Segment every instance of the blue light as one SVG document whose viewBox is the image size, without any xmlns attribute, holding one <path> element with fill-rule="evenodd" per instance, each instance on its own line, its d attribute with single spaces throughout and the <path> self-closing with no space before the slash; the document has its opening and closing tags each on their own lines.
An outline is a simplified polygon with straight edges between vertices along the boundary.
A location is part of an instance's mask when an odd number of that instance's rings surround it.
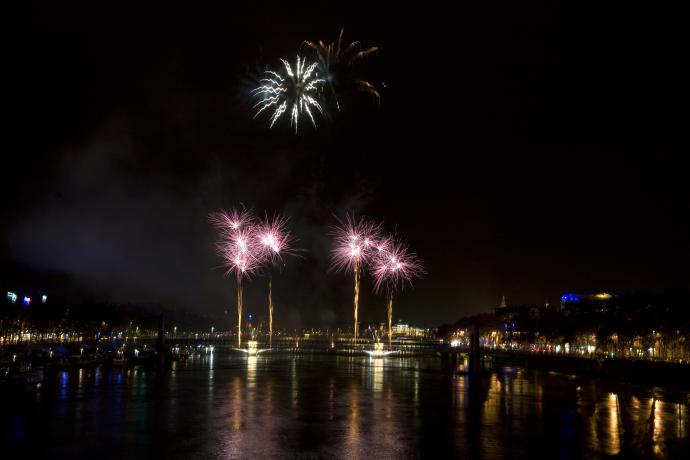
<svg viewBox="0 0 690 460">
<path fill-rule="evenodd" d="M 29 306 L 31 301 L 31 298 L 25 296 L 23 301 L 24 305 Z"/>
<path fill-rule="evenodd" d="M 562 302 L 579 302 L 580 300 L 580 296 L 575 294 L 565 293 L 567 294 L 563 294 L 561 298 Z"/>
</svg>

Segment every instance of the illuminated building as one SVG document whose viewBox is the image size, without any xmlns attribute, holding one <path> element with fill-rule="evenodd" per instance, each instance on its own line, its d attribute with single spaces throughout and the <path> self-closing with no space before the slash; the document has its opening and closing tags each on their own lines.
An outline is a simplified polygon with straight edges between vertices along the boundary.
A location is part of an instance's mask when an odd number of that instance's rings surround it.
<svg viewBox="0 0 690 460">
<path fill-rule="evenodd" d="M 599 313 L 607 313 L 611 307 L 611 301 L 616 298 L 609 293 L 601 292 L 603 293 L 585 294 L 564 293 L 561 297 L 560 310 L 568 314 Z"/>
<path fill-rule="evenodd" d="M 393 335 L 397 337 L 420 338 L 429 336 L 430 332 L 428 329 L 420 328 L 411 326 L 407 324 L 401 323 L 396 323 L 392 328 Z"/>
</svg>

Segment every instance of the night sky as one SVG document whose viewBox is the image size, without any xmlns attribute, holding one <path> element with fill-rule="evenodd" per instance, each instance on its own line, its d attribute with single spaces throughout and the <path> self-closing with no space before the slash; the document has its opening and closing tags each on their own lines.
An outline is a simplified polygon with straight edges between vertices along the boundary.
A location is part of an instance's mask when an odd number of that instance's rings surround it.
<svg viewBox="0 0 690 460">
<path fill-rule="evenodd" d="M 63 1 L 41 9 L 23 4 L 5 7 L 0 21 L 2 84 L 3 219 L 0 248 L 4 289 L 50 287 L 59 296 L 122 303 L 154 304 L 214 316 L 234 307 L 234 285 L 218 268 L 207 213 L 243 204 L 260 212 L 281 211 L 288 215 L 305 257 L 292 261 L 273 283 L 278 327 L 345 326 L 350 323 L 352 278 L 328 273 L 328 226 L 347 211 L 385 221 L 388 231 L 396 230 L 425 262 L 428 275 L 398 297 L 395 318 L 430 327 L 497 306 L 503 294 L 511 304 L 556 304 L 562 292 L 623 292 L 690 288 L 689 197 L 687 181 L 688 117 L 687 26 L 672 11 L 642 9 L 638 2 L 541 4 L 469 2 L 466 7 L 453 2 L 372 8 L 350 4 L 282 4 L 275 9 L 262 2 L 229 3 L 225 10 L 185 6 L 67 6 Z M 269 131 L 266 120 L 252 120 L 247 96 L 251 72 L 277 66 L 279 57 L 294 59 L 302 39 L 333 41 L 342 25 L 347 39 L 381 47 L 359 70 L 383 92 L 380 104 L 365 95 L 348 96 L 330 122 L 295 136 L 285 121 Z M 365 322 L 385 319 L 385 300 L 371 294 L 371 281 L 365 277 L 361 313 Z M 259 315 L 264 308 L 265 280 L 258 278 L 245 287 L 246 308 Z"/>
</svg>

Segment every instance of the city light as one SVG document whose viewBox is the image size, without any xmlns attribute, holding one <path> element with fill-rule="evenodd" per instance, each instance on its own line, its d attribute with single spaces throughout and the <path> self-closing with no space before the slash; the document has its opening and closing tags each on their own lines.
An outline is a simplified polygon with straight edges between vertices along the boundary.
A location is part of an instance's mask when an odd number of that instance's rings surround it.
<svg viewBox="0 0 690 460">
<path fill-rule="evenodd" d="M 7 293 L 7 300 L 13 303 L 16 303 L 17 299 L 17 294 L 13 292 L 9 291 Z"/>
<path fill-rule="evenodd" d="M 612 298 L 612 295 L 607 293 L 599 293 L 594 295 L 595 298 L 603 300 L 610 299 Z"/>
</svg>

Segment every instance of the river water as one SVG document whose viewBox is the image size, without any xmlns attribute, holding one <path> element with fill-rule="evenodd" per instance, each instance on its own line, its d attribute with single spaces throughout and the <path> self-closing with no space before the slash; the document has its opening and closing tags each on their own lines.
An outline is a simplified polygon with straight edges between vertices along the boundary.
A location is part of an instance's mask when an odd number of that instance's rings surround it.
<svg viewBox="0 0 690 460">
<path fill-rule="evenodd" d="M 33 456 L 71 458 L 329 458 L 605 458 L 613 456 L 684 457 L 690 450 L 690 419 L 687 393 L 635 387 L 560 374 L 509 368 L 481 375 L 458 375 L 438 358 L 379 358 L 314 355 L 263 355 L 248 357 L 227 353 L 214 353 L 175 363 L 172 371 L 161 375 L 146 369 L 91 368 L 63 370 L 34 397 L 3 398 L 0 416 L 3 452 L 13 450 Z"/>
</svg>

